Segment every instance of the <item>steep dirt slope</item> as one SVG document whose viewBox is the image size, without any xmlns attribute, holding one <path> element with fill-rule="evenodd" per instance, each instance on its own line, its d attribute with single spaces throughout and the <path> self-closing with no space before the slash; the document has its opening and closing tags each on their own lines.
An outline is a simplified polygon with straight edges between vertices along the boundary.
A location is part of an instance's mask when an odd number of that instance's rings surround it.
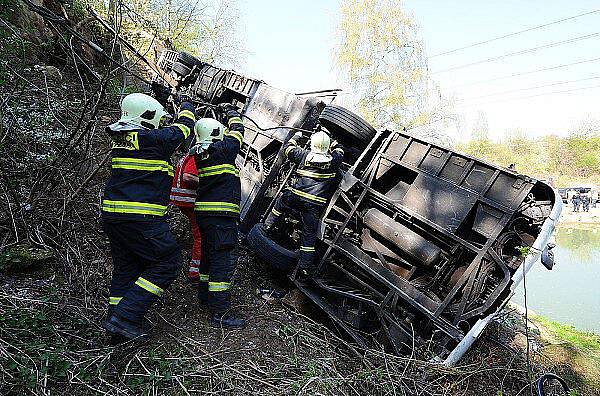
<svg viewBox="0 0 600 396">
<path fill-rule="evenodd" d="M 207 312 L 197 303 L 194 287 L 181 276 L 149 317 L 155 328 L 149 343 L 108 347 L 100 325 L 105 313 L 111 264 L 106 241 L 99 228 L 99 198 L 108 173 L 108 142 L 102 128 L 117 117 L 123 76 L 106 65 L 93 65 L 101 79 L 96 79 L 73 54 L 71 46 L 60 41 L 34 43 L 16 24 L 0 29 L 0 333 L 0 394 L 178 394 L 279 394 L 376 395 L 408 394 L 425 395 L 528 395 L 528 366 L 523 354 L 510 346 L 518 328 L 512 319 L 487 331 L 488 338 L 473 348 L 457 368 L 447 369 L 424 361 L 431 355 L 425 350 L 408 357 L 391 356 L 378 350 L 358 351 L 335 333 L 335 328 L 312 307 L 300 304 L 302 314 L 279 301 L 267 301 L 255 291 L 271 282 L 271 273 L 242 247 L 236 276 L 234 297 L 239 310 L 250 318 L 248 329 L 222 332 L 207 325 Z M 557 365 L 535 350 L 532 357 L 531 379 L 548 370 L 570 375 L 568 364 Z M 184 218 L 172 209 L 172 223 L 188 257 L 189 241 Z M 581 385 L 581 394 L 593 394 L 592 390 Z M 568 380 L 576 384 L 580 380 L 571 374 Z"/>
</svg>

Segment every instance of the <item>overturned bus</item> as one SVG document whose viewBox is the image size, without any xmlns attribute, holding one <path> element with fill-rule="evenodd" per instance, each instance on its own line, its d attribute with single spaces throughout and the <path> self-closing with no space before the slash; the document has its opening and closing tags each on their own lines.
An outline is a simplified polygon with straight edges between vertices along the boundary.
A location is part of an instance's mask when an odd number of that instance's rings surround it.
<svg viewBox="0 0 600 396">
<path fill-rule="evenodd" d="M 359 116 L 342 107 L 333 105 L 331 91 L 292 95 L 257 80 L 201 62 L 188 54 L 166 51 L 158 64 L 176 83 L 177 90 L 203 102 L 216 104 L 226 102 L 235 104 L 245 117 L 246 134 L 238 163 L 242 185 L 241 229 L 247 236 L 247 243 L 257 256 L 277 268 L 288 271 L 294 284 L 330 317 L 332 321 L 358 344 L 365 348 L 378 343 L 399 354 L 405 353 L 415 346 L 426 346 L 447 365 L 455 364 L 513 295 L 515 289 L 532 266 L 541 263 L 551 270 L 553 261 L 549 240 L 561 211 L 562 199 L 550 186 L 538 180 L 422 140 L 406 131 L 377 131 Z M 325 126 L 336 139 L 351 150 L 346 153 L 340 185 L 321 217 L 317 275 L 306 280 L 296 278 L 293 268 L 298 252 L 298 220 L 291 216 L 283 226 L 289 228 L 270 236 L 260 224 L 293 173 L 292 165 L 284 160 L 283 147 L 297 129 L 312 130 L 319 124 Z"/>
</svg>

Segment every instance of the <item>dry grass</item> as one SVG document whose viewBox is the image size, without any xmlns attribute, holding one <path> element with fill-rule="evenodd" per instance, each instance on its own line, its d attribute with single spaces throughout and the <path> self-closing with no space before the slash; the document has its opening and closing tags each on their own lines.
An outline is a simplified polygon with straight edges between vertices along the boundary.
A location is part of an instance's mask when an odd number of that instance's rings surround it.
<svg viewBox="0 0 600 396">
<path fill-rule="evenodd" d="M 397 357 L 378 350 L 358 351 L 317 317 L 311 319 L 275 302 L 267 302 L 254 292 L 270 280 L 267 270 L 246 252 L 242 252 L 237 273 L 235 299 L 241 311 L 251 319 L 245 331 L 222 332 L 208 327 L 206 313 L 197 303 L 193 287 L 180 278 L 149 317 L 156 327 L 149 343 L 107 347 L 100 325 L 105 312 L 110 266 L 105 240 L 99 229 L 98 201 L 107 173 L 107 140 L 102 127 L 117 115 L 118 97 L 106 89 L 118 74 L 114 69 L 104 68 L 101 82 L 90 79 L 70 54 L 70 46 L 62 44 L 64 81 L 32 68 L 25 52 L 2 53 L 2 82 L 0 89 L 0 249 L 5 253 L 16 246 L 53 251 L 53 266 L 16 273 L 0 273 L 0 394 L 13 395 L 31 394 L 180 395 L 196 394 L 277 395 L 530 395 L 530 379 L 554 367 L 540 355 L 535 355 L 530 378 L 523 354 L 508 350 L 504 346 L 515 332 L 502 325 L 487 332 L 500 341 L 479 343 L 463 360 L 460 367 L 449 369 L 423 361 L 423 356 Z M 174 224 L 181 242 L 187 243 L 181 218 L 175 215 Z M 2 40 L 19 40 L 11 33 Z"/>
</svg>

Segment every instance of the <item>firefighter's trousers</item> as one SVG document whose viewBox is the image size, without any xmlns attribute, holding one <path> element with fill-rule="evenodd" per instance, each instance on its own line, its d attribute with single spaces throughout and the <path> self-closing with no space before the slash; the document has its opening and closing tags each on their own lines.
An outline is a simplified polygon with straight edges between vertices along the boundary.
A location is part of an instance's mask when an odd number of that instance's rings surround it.
<svg viewBox="0 0 600 396">
<path fill-rule="evenodd" d="M 114 313 L 135 323 L 140 323 L 151 306 L 164 292 L 177 277 L 182 264 L 181 251 L 172 234 L 168 224 L 164 218 L 143 220 L 126 220 L 103 219 L 103 228 L 109 240 L 113 262 L 113 271 L 110 292 L 109 303 Z"/>
<path fill-rule="evenodd" d="M 208 302 L 209 310 L 214 313 L 226 312 L 231 306 L 230 297 L 231 279 L 233 275 L 237 259 L 236 251 L 238 243 L 238 218 L 222 216 L 209 216 L 197 214 L 197 223 L 203 238 L 202 254 L 203 255 L 199 270 L 199 300 Z"/>
<path fill-rule="evenodd" d="M 273 208 L 265 221 L 265 227 L 270 228 L 276 225 L 285 214 L 290 215 L 295 211 L 299 216 L 302 225 L 299 252 L 299 267 L 305 269 L 309 268 L 313 265 L 315 257 L 315 249 L 317 237 L 319 219 L 322 211 L 322 207 L 316 204 L 307 201 L 288 191 L 284 191 L 282 195 L 276 201 Z"/>
</svg>

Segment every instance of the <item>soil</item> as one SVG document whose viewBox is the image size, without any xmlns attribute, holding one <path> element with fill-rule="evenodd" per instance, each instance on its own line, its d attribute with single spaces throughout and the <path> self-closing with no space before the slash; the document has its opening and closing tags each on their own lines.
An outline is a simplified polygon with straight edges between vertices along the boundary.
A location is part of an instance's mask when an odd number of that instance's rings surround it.
<svg viewBox="0 0 600 396">
<path fill-rule="evenodd" d="M 581 395 L 593 395 L 595 391 L 571 370 L 569 361 L 554 361 L 544 355 L 543 341 L 529 333 L 530 356 L 526 355 L 515 339 L 523 339 L 524 328 L 521 316 L 508 313 L 491 326 L 455 368 L 445 368 L 429 361 L 430 351 L 415 351 L 409 356 L 393 356 L 380 349 L 361 351 L 344 338 L 325 317 L 296 293 L 284 301 L 264 299 L 256 290 L 274 284 L 272 272 L 241 246 L 232 295 L 236 309 L 249 319 L 245 330 L 225 331 L 209 327 L 207 310 L 198 303 L 194 286 L 185 279 L 185 268 L 162 300 L 147 317 L 155 326 L 148 342 L 110 346 L 100 326 L 106 314 L 111 265 L 106 239 L 100 231 L 98 201 L 110 168 L 105 159 L 108 142 L 102 128 L 118 116 L 119 90 L 110 92 L 108 83 L 121 82 L 115 70 L 99 68 L 102 78 L 100 82 L 69 64 L 72 55 L 67 47 L 51 49 L 61 62 L 60 77 L 39 71 L 21 58 L 21 38 L 15 46 L 0 46 L 0 98 L 0 162 L 2 199 L 0 203 L 0 241 L 3 250 L 24 243 L 53 251 L 52 261 L 39 270 L 17 274 L 0 271 L 0 395 L 42 394 L 167 395 L 207 394 L 259 395 L 532 395 L 532 385 L 541 373 L 551 371 L 565 376 Z M 185 217 L 172 210 L 172 225 L 188 260 L 190 241 Z M 15 38 L 4 34 L 2 43 L 14 44 Z M 13 55 L 2 53 L 15 47 Z"/>
</svg>

